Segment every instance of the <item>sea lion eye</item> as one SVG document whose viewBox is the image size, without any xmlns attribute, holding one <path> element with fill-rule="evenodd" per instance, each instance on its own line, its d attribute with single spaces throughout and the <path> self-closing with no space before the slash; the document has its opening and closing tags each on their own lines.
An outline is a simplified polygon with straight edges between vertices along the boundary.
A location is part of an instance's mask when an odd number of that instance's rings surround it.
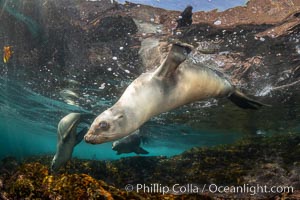
<svg viewBox="0 0 300 200">
<path fill-rule="evenodd" d="M 103 130 L 108 130 L 109 128 L 109 124 L 105 121 L 101 121 L 99 124 L 99 128 Z"/>
<path fill-rule="evenodd" d="M 118 119 L 120 119 L 124 117 L 125 116 L 122 115 L 118 116 Z"/>
</svg>

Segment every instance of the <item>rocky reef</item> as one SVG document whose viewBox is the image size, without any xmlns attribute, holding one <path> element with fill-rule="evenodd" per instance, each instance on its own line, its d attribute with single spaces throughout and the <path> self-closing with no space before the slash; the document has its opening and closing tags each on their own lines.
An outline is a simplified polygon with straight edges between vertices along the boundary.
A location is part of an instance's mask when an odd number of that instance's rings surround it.
<svg viewBox="0 0 300 200">
<path fill-rule="evenodd" d="M 274 136 L 261 136 L 245 138 L 233 145 L 220 146 L 209 148 L 193 148 L 177 156 L 169 157 L 146 157 L 140 156 L 124 158 L 114 161 L 105 161 L 72 159 L 65 168 L 56 174 L 50 174 L 48 170 L 51 160 L 51 156 L 31 157 L 19 163 L 11 158 L 3 159 L 0 166 L 1 173 L 0 177 L 1 183 L 0 191 L 3 199 L 35 199 L 39 198 L 46 199 L 126 199 L 130 198 L 135 199 L 216 199 L 231 198 L 246 199 L 250 198 L 259 199 L 277 199 L 281 197 L 288 199 L 299 199 L 300 181 L 299 175 L 300 171 L 300 134 L 281 134 Z M 211 193 L 208 188 L 203 191 L 196 193 L 190 192 L 162 194 L 158 192 L 136 192 L 134 187 L 130 192 L 123 190 L 127 184 L 135 185 L 140 184 L 156 184 L 171 186 L 175 184 L 182 186 L 189 184 L 194 184 L 200 187 L 211 184 L 234 186 L 242 185 L 253 186 L 259 185 L 264 186 L 293 186 L 293 192 L 267 193 L 258 193 L 254 195 L 247 193 Z"/>
</svg>

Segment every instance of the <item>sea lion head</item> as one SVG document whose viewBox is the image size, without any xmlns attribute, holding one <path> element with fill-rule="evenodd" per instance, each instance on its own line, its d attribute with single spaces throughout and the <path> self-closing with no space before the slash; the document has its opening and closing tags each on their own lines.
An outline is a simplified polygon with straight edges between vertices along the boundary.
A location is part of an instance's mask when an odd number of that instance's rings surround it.
<svg viewBox="0 0 300 200">
<path fill-rule="evenodd" d="M 139 130 L 138 130 L 129 135 L 120 139 L 121 140 L 114 141 L 112 145 L 112 150 L 120 152 L 126 152 L 129 148 L 129 150 L 139 146 L 141 142 L 141 139 L 139 135 Z"/>
<path fill-rule="evenodd" d="M 117 151 L 121 150 L 120 149 L 120 141 L 117 141 L 113 142 L 112 146 L 112 150 Z"/>
<path fill-rule="evenodd" d="M 143 138 L 147 139 L 145 137 L 139 134 L 139 130 L 138 130 L 133 133 L 121 139 L 114 142 L 113 142 L 112 146 L 112 150 L 117 151 L 117 155 L 119 155 L 125 153 L 130 153 L 143 154 L 147 154 L 150 153 L 141 147 L 140 146 L 141 143 Z"/>
<path fill-rule="evenodd" d="M 133 128 L 133 124 L 132 123 L 128 123 L 128 118 L 130 117 L 126 111 L 122 108 L 116 105 L 108 109 L 102 113 L 95 119 L 86 135 L 85 134 L 84 138 L 87 143 L 95 144 L 98 144 L 107 142 L 111 141 L 124 137 L 133 131 L 132 128 Z"/>
</svg>

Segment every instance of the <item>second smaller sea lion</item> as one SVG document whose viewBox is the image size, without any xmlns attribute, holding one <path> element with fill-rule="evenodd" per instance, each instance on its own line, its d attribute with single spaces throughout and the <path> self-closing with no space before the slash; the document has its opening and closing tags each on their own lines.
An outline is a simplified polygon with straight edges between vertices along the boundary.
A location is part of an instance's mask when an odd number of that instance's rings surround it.
<svg viewBox="0 0 300 200">
<path fill-rule="evenodd" d="M 125 137 L 117 141 L 113 142 L 112 146 L 112 150 L 117 151 L 117 155 L 119 155 L 123 153 L 131 153 L 133 152 L 137 154 L 148 154 L 149 152 L 144 149 L 140 147 L 140 145 L 142 141 L 145 142 L 145 137 L 140 135 L 139 133 L 139 129 L 128 136 Z"/>
<path fill-rule="evenodd" d="M 77 133 L 77 129 L 79 124 L 82 123 L 90 124 L 91 123 L 87 120 L 90 118 L 95 117 L 94 115 L 90 114 L 70 113 L 61 119 L 58 125 L 57 136 L 58 134 L 57 150 L 51 164 L 51 171 L 53 172 L 57 171 L 60 167 L 64 166 L 67 162 L 67 161 L 71 159 L 74 147 L 81 142 L 85 134 L 87 133 L 88 129 L 87 127 L 84 127 L 81 131 Z"/>
</svg>

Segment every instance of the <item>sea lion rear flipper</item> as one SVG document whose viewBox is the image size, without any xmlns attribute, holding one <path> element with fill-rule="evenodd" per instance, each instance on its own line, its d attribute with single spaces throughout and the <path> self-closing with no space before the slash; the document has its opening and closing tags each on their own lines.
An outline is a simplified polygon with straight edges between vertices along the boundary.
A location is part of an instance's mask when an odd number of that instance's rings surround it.
<svg viewBox="0 0 300 200">
<path fill-rule="evenodd" d="M 240 107 L 244 109 L 257 109 L 262 106 L 269 106 L 271 105 L 264 104 L 255 100 L 252 99 L 248 97 L 244 94 L 238 90 L 235 90 L 228 98 L 235 104 Z"/>
<path fill-rule="evenodd" d="M 137 147 L 134 151 L 134 153 L 139 154 L 148 154 L 149 152 L 144 149 L 140 147 Z"/>
<path fill-rule="evenodd" d="M 88 129 L 87 127 L 83 128 L 76 136 L 76 145 L 80 143 L 83 139 L 85 134 L 87 133 Z"/>
<path fill-rule="evenodd" d="M 160 77 L 167 77 L 171 75 L 177 68 L 182 62 L 186 60 L 188 54 L 192 51 L 193 47 L 191 45 L 183 43 L 175 43 L 177 44 L 173 44 L 169 53 L 167 57 L 163 62 L 158 68 L 155 73 L 155 76 Z"/>
</svg>

